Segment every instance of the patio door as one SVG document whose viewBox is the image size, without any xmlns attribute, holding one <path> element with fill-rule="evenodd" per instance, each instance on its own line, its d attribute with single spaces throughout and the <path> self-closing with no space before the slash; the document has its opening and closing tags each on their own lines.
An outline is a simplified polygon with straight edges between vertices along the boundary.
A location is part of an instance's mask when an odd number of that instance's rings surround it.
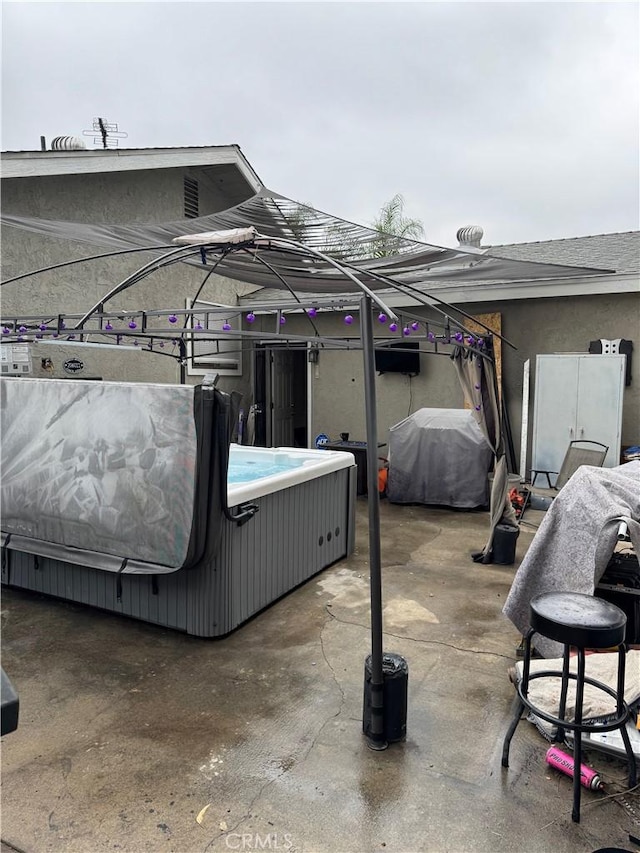
<svg viewBox="0 0 640 853">
<path fill-rule="evenodd" d="M 284 349 L 277 349 L 266 346 L 256 353 L 255 370 L 255 393 L 259 414 L 264 423 L 257 427 L 257 436 L 264 436 L 265 447 L 308 447 L 308 376 L 307 347 Z"/>
</svg>

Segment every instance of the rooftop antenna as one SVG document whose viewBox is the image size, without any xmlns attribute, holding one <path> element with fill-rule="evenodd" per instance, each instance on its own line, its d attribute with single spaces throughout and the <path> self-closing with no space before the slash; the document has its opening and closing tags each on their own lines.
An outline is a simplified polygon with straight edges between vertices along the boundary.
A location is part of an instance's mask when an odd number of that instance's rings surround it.
<svg viewBox="0 0 640 853">
<path fill-rule="evenodd" d="M 94 145 L 98 145 L 102 144 L 103 149 L 112 148 L 117 148 L 119 139 L 128 137 L 127 133 L 118 131 L 118 124 L 110 122 L 106 119 L 101 117 L 97 117 L 93 119 L 93 125 L 91 130 L 84 130 L 83 135 L 94 137 Z"/>
</svg>

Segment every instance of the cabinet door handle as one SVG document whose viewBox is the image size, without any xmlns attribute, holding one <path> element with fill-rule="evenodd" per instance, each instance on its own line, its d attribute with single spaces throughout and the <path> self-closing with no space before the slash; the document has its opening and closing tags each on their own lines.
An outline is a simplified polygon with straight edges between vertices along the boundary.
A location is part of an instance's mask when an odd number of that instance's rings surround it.
<svg viewBox="0 0 640 853">
<path fill-rule="evenodd" d="M 572 438 L 574 434 L 574 430 L 573 427 L 570 427 L 569 430 L 570 435 Z"/>
<path fill-rule="evenodd" d="M 584 429 L 582 426 L 580 429 L 580 433 L 581 439 L 584 435 Z"/>
</svg>

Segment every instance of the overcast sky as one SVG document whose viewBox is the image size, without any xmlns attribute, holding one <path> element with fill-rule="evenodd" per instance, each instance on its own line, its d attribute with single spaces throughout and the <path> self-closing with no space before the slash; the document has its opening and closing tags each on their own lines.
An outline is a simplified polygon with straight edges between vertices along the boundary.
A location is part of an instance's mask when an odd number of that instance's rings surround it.
<svg viewBox="0 0 640 853">
<path fill-rule="evenodd" d="M 2 43 L 2 150 L 37 150 L 42 136 L 81 135 L 95 116 L 106 117 L 129 135 L 121 147 L 140 147 L 238 144 L 267 187 L 336 215 L 367 224 L 396 192 L 404 194 L 406 213 L 423 221 L 428 242 L 455 246 L 458 227 L 477 223 L 485 229 L 485 244 L 531 241 L 637 229 L 639 225 L 639 15 L 637 2 L 373 3 L 116 2 L 38 3 L 4 1 Z"/>
</svg>

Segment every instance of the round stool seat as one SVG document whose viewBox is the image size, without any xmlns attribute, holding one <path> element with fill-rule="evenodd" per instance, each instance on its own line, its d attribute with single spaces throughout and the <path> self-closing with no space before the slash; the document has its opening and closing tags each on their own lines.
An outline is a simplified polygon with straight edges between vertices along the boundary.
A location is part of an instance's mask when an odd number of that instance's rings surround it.
<svg viewBox="0 0 640 853">
<path fill-rule="evenodd" d="M 550 592 L 539 595 L 530 602 L 530 616 L 531 628 L 548 638 L 564 644 L 568 644 L 581 648 L 591 648 L 602 649 L 620 645 L 624 642 L 627 618 L 621 609 L 607 601 L 587 594 L 568 592 Z"/>
</svg>

